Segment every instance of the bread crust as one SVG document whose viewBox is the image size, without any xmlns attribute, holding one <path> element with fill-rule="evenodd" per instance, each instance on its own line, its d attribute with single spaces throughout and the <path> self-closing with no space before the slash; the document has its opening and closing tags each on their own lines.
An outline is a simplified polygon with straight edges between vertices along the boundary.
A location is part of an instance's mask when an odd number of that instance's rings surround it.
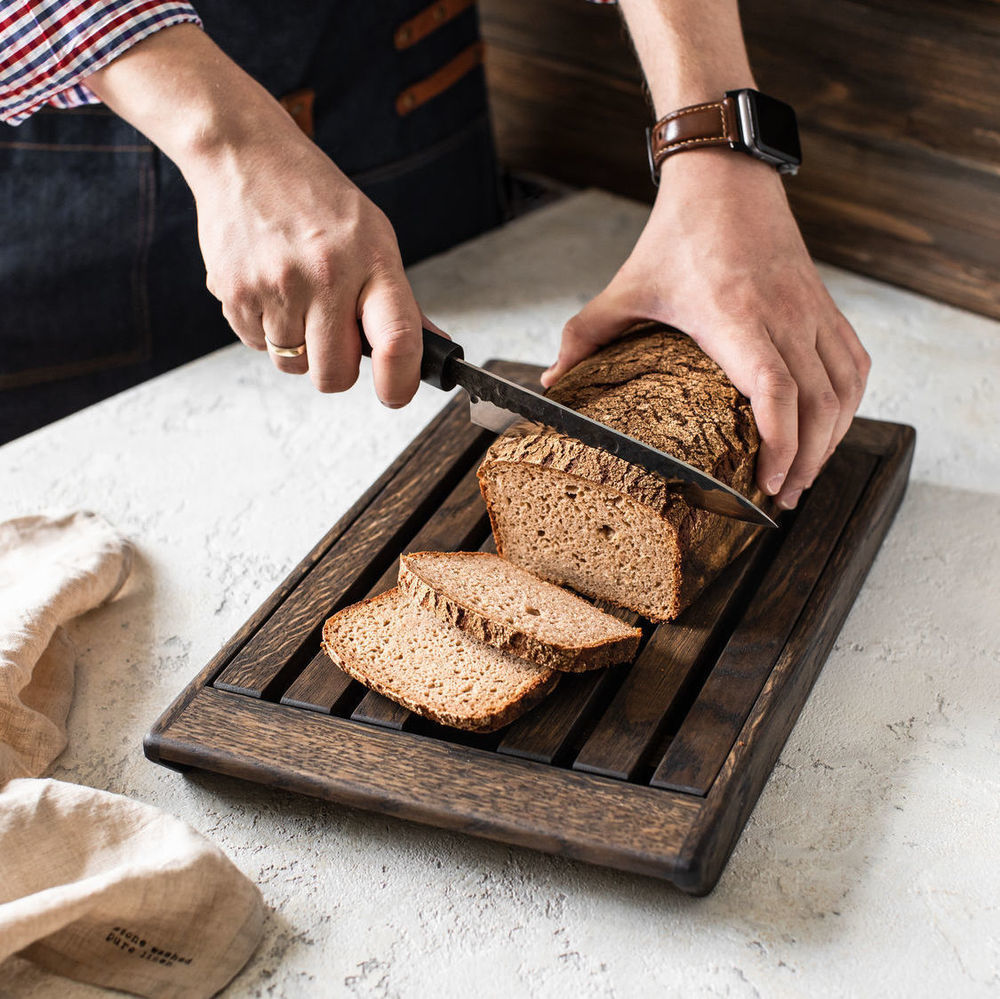
<svg viewBox="0 0 1000 999">
<path fill-rule="evenodd" d="M 442 711 L 436 711 L 415 699 L 389 688 L 376 678 L 372 678 L 351 658 L 338 652 L 330 638 L 339 618 L 349 612 L 356 612 L 359 608 L 376 605 L 380 602 L 392 599 L 396 593 L 395 589 L 367 598 L 334 614 L 325 622 L 320 646 L 334 664 L 358 682 L 406 708 L 416 714 L 439 724 L 474 732 L 491 732 L 508 724 L 540 702 L 558 684 L 559 672 L 539 669 L 537 682 L 523 691 L 520 697 L 501 706 L 492 712 L 488 710 L 477 716 L 458 715 Z"/>
<path fill-rule="evenodd" d="M 641 630 L 633 628 L 630 635 L 587 645 L 566 647 L 543 641 L 518 629 L 513 625 L 491 620 L 462 602 L 438 592 L 424 579 L 408 557 L 404 554 L 400 559 L 398 586 L 414 603 L 428 610 L 441 620 L 460 629 L 471 637 L 489 646 L 512 654 L 543 667 L 564 672 L 584 672 L 622 663 L 633 657 L 641 640 Z M 485 552 L 459 553 L 466 558 L 491 558 Z M 419 554 L 428 556 L 441 555 L 453 556 L 457 553 L 428 552 Z"/>
<path fill-rule="evenodd" d="M 764 497 L 752 481 L 760 439 L 748 400 L 739 393 L 721 370 L 687 335 L 667 327 L 646 328 L 620 339 L 574 367 L 549 391 L 549 397 L 657 448 L 676 455 L 758 502 Z M 662 479 L 612 455 L 537 425 L 521 423 L 496 440 L 487 452 L 478 472 L 499 555 L 507 549 L 491 492 L 504 468 L 518 463 L 574 477 L 627 496 L 650 510 L 676 538 L 680 558 L 675 570 L 680 581 L 673 604 L 659 615 L 629 604 L 629 609 L 658 621 L 672 620 L 756 536 L 757 527 L 690 506 L 669 491 Z M 588 592 L 589 596 L 608 598 L 608 594 Z"/>
</svg>

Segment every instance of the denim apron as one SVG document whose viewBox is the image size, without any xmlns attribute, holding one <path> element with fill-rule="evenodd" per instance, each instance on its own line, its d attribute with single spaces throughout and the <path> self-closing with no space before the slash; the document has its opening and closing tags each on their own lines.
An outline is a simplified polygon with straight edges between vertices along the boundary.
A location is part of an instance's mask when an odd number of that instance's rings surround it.
<svg viewBox="0 0 1000 999">
<path fill-rule="evenodd" d="M 177 168 L 132 127 L 100 105 L 68 111 L 45 108 L 19 127 L 0 125 L 0 443 L 235 340 L 217 302 L 205 289 L 205 270 L 198 246 L 194 201 Z M 209 37 L 283 103 L 319 146 L 385 211 L 395 227 L 404 261 L 410 263 L 462 241 L 500 222 L 500 206 L 475 9 L 470 0 L 326 0 L 195 0 Z"/>
</svg>

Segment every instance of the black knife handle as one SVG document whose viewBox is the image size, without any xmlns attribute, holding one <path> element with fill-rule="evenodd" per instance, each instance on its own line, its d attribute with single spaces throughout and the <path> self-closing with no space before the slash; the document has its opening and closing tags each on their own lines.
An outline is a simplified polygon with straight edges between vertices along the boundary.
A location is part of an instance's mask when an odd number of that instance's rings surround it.
<svg viewBox="0 0 1000 999">
<path fill-rule="evenodd" d="M 437 388 L 448 392 L 456 386 L 457 378 L 452 367 L 449 363 L 453 358 L 464 359 L 464 350 L 459 344 L 427 328 L 423 328 L 423 348 L 420 374 L 421 380 Z M 372 349 L 359 319 L 358 326 L 363 355 L 371 357 Z"/>
</svg>

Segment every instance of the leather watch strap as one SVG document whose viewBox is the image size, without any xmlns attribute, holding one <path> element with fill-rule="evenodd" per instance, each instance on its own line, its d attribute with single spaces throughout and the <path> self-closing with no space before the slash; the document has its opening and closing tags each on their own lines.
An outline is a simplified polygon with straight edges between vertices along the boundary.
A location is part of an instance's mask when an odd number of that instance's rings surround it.
<svg viewBox="0 0 1000 999">
<path fill-rule="evenodd" d="M 728 96 L 721 100 L 689 106 L 670 113 L 659 120 L 648 130 L 648 148 L 651 174 L 656 181 L 662 161 L 675 153 L 694 148 L 717 146 L 730 146 L 739 141 L 739 124 L 735 98 Z"/>
</svg>

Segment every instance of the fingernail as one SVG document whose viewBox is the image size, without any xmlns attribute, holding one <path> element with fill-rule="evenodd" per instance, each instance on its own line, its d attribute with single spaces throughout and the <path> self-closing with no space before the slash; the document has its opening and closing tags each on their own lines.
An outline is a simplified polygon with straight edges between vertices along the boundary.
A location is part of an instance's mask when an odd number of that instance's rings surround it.
<svg viewBox="0 0 1000 999">
<path fill-rule="evenodd" d="M 785 478 L 785 473 L 777 473 L 768 480 L 765 487 L 767 493 L 771 495 L 777 494 Z"/>
<path fill-rule="evenodd" d="M 795 507 L 803 491 L 801 488 L 792 491 L 778 500 L 778 505 L 785 509 L 790 510 Z"/>
</svg>

